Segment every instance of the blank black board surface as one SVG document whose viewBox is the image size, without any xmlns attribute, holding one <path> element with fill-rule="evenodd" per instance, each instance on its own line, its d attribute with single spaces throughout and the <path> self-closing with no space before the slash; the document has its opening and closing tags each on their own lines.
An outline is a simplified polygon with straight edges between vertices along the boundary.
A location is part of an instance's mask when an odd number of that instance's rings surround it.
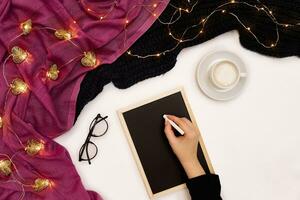
<svg viewBox="0 0 300 200">
<path fill-rule="evenodd" d="M 138 106 L 132 109 L 126 111 L 122 111 L 121 113 L 129 134 L 143 171 L 147 180 L 143 180 L 151 187 L 151 192 L 150 196 L 155 196 L 155 194 L 161 193 L 177 186 L 184 184 L 187 178 L 184 171 L 171 148 L 164 133 L 164 123 L 163 114 L 170 114 L 182 117 L 185 117 L 192 120 L 183 95 L 183 89 L 174 91 L 176 93 L 169 94 L 153 101 Z M 198 147 L 198 158 L 206 173 L 210 173 L 210 162 L 203 150 L 204 146 L 200 147 L 201 141 Z"/>
</svg>

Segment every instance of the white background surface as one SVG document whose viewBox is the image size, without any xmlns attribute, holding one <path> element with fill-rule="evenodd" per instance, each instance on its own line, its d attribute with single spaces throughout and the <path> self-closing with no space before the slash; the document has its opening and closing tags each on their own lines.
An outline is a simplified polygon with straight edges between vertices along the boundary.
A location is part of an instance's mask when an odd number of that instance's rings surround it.
<svg viewBox="0 0 300 200">
<path fill-rule="evenodd" d="M 220 176 L 222 187 L 222 195 L 224 200 L 300 200 L 300 194 L 300 59 L 295 57 L 280 59 L 264 56 L 247 50 L 240 46 L 238 32 L 229 32 L 205 43 L 183 50 L 178 57 L 176 66 L 166 74 L 143 81 L 125 90 L 116 89 L 112 84 L 105 86 L 104 91 L 85 107 L 73 128 L 67 133 L 56 140 L 68 149 L 85 186 L 88 189 L 97 191 L 107 200 L 145 200 L 149 199 L 132 155 L 116 112 L 119 109 L 177 87 L 184 86 L 190 103 L 215 170 Z M 210 52 L 217 50 L 229 50 L 240 56 L 247 65 L 250 74 L 247 85 L 239 97 L 229 102 L 217 102 L 208 98 L 200 91 L 195 78 L 196 68 L 201 58 Z M 97 113 L 108 115 L 109 129 L 107 135 L 93 140 L 97 145 L 100 151 L 97 157 L 92 161 L 92 165 L 78 162 L 78 152 L 87 135 L 89 124 Z M 190 199 L 187 190 L 182 190 L 160 198 L 158 200 L 183 200 Z"/>
</svg>

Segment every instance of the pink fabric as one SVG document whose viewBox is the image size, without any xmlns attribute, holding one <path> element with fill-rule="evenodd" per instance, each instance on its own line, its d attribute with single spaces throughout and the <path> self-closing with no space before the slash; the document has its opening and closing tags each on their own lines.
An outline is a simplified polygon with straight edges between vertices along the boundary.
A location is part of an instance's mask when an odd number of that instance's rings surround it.
<svg viewBox="0 0 300 200">
<path fill-rule="evenodd" d="M 14 64 L 10 58 L 6 65 L 6 77 L 9 83 L 16 77 L 23 79 L 29 86 L 29 92 L 15 96 L 9 91 L 1 71 L 0 78 L 0 114 L 4 120 L 4 124 L 0 131 L 0 160 L 5 158 L 4 154 L 12 158 L 16 168 L 9 177 L 0 176 L 0 199 L 19 199 L 22 192 L 20 185 L 12 181 L 14 176 L 24 184 L 25 195 L 24 199 L 75 199 L 102 199 L 98 194 L 84 189 L 79 176 L 66 149 L 52 140 L 70 129 L 74 120 L 76 100 L 80 84 L 86 72 L 93 69 L 84 67 L 80 63 L 80 58 L 60 68 L 59 80 L 54 81 L 45 79 L 45 71 L 54 63 L 60 67 L 73 58 L 80 56 L 82 52 L 67 41 L 57 40 L 52 31 L 35 29 L 43 27 L 51 27 L 57 29 L 70 29 L 77 35 L 72 41 L 78 45 L 83 51 L 94 51 L 101 64 L 113 62 L 137 40 L 152 24 L 156 19 L 149 11 L 155 12 L 158 17 L 169 1 L 151 0 L 119 0 L 116 7 L 102 21 L 87 13 L 78 2 L 78 0 L 1 0 L 0 5 L 0 50 L 1 68 L 12 47 L 17 45 L 29 52 L 30 56 L 26 61 L 20 64 Z M 23 149 L 29 139 L 44 140 L 45 148 L 39 155 L 29 156 Z M 36 178 L 47 178 L 53 182 L 52 187 L 36 193 L 31 186 Z M 13 38 L 21 33 L 19 24 L 27 19 L 31 19 L 33 23 L 33 30 L 29 35 L 23 36 L 10 43 Z M 100 12 L 107 10 L 113 0 L 98 1 L 94 0 L 85 1 L 94 9 Z M 127 39 L 124 43 L 124 25 L 126 14 L 129 10 L 127 30 Z M 147 9 L 135 5 L 152 5 L 157 2 L 157 6 L 148 6 Z"/>
</svg>

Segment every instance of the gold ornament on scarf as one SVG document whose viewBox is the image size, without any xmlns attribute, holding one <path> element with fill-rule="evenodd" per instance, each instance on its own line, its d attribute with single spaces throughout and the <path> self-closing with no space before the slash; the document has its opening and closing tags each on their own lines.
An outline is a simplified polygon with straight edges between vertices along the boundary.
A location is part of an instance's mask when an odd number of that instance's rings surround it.
<svg viewBox="0 0 300 200">
<path fill-rule="evenodd" d="M 44 148 L 44 144 L 36 140 L 32 139 L 31 139 L 27 141 L 27 146 L 26 144 L 25 150 L 27 153 L 28 154 L 32 156 L 36 155 L 37 154 Z"/>
<path fill-rule="evenodd" d="M 58 78 L 58 76 L 60 71 L 58 70 L 58 66 L 55 64 L 53 64 L 49 69 L 46 74 L 47 78 L 49 78 L 51 80 L 57 80 Z"/>
<path fill-rule="evenodd" d="M 28 35 L 31 31 L 32 29 L 32 23 L 31 19 L 26 20 L 25 22 L 21 23 L 21 28 L 23 32 L 24 35 Z"/>
<path fill-rule="evenodd" d="M 28 88 L 28 85 L 22 80 L 18 78 L 17 78 L 15 79 L 14 79 L 10 85 L 10 89 L 12 93 L 12 94 L 17 95 L 21 94 L 26 92 Z"/>
<path fill-rule="evenodd" d="M 35 181 L 33 186 L 31 187 L 33 188 L 35 192 L 39 192 L 45 189 L 51 185 L 49 180 L 47 179 L 37 178 Z"/>
<path fill-rule="evenodd" d="M 4 127 L 3 126 L 3 119 L 0 115 L 0 128 Z"/>
<path fill-rule="evenodd" d="M 57 38 L 61 40 L 70 40 L 72 38 L 72 34 L 68 31 L 64 29 L 59 29 L 54 32 L 56 33 L 54 33 Z"/>
<path fill-rule="evenodd" d="M 10 160 L 6 159 L 4 160 L 0 160 L 0 174 L 7 176 L 9 176 L 12 172 L 12 164 Z"/>
<path fill-rule="evenodd" d="M 81 62 L 82 65 L 86 67 L 95 67 L 97 63 L 97 61 L 96 56 L 94 52 L 88 51 L 89 52 L 84 52 L 84 57 L 82 57 Z"/>
<path fill-rule="evenodd" d="M 28 58 L 28 53 L 24 50 L 21 48 L 17 46 L 14 46 L 11 50 L 11 55 L 14 63 L 19 64 L 26 60 L 27 56 Z"/>
</svg>

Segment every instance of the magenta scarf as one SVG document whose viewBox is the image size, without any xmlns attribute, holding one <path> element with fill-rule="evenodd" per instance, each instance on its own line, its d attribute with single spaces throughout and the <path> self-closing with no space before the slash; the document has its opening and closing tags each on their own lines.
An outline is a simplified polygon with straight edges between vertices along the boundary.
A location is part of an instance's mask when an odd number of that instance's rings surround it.
<svg viewBox="0 0 300 200">
<path fill-rule="evenodd" d="M 168 4 L 168 0 L 104 0 L 100 1 L 92 0 L 87 0 L 80 2 L 76 0 L 1 0 L 0 5 L 0 54 L 1 62 L 0 85 L 0 175 L 0 200 L 9 199 L 49 199 L 53 200 L 68 199 L 79 200 L 102 199 L 97 193 L 85 190 L 78 174 L 66 149 L 52 140 L 70 129 L 74 120 L 76 100 L 80 84 L 86 72 L 101 64 L 112 63 L 134 43 L 152 24 Z M 20 49 L 25 51 L 19 56 Z"/>
</svg>

